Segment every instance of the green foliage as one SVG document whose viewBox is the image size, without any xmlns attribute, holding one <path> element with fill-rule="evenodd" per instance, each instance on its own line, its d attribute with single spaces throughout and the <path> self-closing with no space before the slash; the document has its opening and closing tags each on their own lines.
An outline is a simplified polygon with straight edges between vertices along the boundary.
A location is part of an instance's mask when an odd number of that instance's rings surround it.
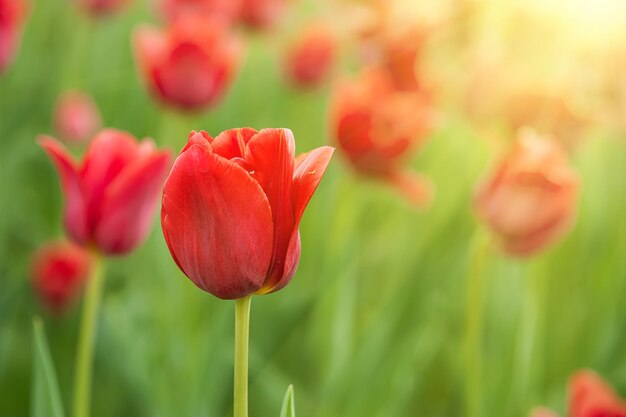
<svg viewBox="0 0 626 417">
<path fill-rule="evenodd" d="M 294 390 L 293 385 L 289 385 L 286 391 L 283 401 L 281 409 L 280 417 L 295 417 Z"/>
<path fill-rule="evenodd" d="M 52 359 L 51 358 L 43 326 L 41 319 L 38 318 L 33 321 L 33 378 L 31 396 L 31 417 L 64 417 L 64 413 L 56 375 Z"/>
</svg>

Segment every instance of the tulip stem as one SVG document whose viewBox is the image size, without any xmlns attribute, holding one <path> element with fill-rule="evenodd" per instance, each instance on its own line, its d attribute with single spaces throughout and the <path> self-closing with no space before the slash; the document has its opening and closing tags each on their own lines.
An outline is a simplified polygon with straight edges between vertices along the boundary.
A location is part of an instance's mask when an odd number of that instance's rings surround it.
<svg viewBox="0 0 626 417">
<path fill-rule="evenodd" d="M 465 399 L 466 409 L 465 416 L 470 417 L 480 417 L 484 415 L 482 408 L 483 404 L 483 348 L 482 344 L 484 323 L 483 314 L 485 299 L 485 261 L 488 255 L 490 247 L 490 241 L 487 235 L 479 231 L 475 237 L 471 249 L 468 268 L 465 334 L 465 356 L 466 376 Z"/>
<path fill-rule="evenodd" d="M 250 309 L 252 296 L 247 296 L 235 301 L 235 344 L 234 367 L 234 417 L 248 417 L 248 361 Z"/>
<path fill-rule="evenodd" d="M 94 346 L 97 317 L 100 303 L 103 285 L 103 262 L 101 257 L 96 254 L 93 258 L 92 272 L 88 279 L 83 304 L 82 320 L 80 330 L 75 362 L 74 401 L 74 417 L 88 417 L 90 409 L 92 374 Z"/>
</svg>

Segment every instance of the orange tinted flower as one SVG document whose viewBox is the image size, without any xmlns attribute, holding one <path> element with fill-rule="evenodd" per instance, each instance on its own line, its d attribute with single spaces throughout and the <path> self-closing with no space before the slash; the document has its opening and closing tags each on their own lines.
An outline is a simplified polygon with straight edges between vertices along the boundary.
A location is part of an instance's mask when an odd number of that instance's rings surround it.
<svg viewBox="0 0 626 417">
<path fill-rule="evenodd" d="M 536 252 L 556 240 L 571 228 L 576 211 L 576 202 L 578 194 L 578 177 L 570 167 L 565 153 L 557 144 L 526 130 L 521 133 L 512 150 L 498 165 L 494 172 L 479 186 L 475 202 L 478 214 L 493 231 L 504 250 L 515 255 L 526 255 Z"/>
<path fill-rule="evenodd" d="M 27 12 L 27 5 L 25 1 L 21 0 L 0 0 L 0 73 L 4 72 L 12 62 L 20 44 L 22 28 Z"/>
<path fill-rule="evenodd" d="M 82 248 L 69 242 L 52 242 L 41 247 L 35 254 L 32 261 L 32 275 L 34 287 L 42 303 L 54 313 L 60 313 L 68 307 L 79 294 L 87 277 L 91 263 L 89 253 Z"/>
<path fill-rule="evenodd" d="M 54 114 L 54 121 L 55 129 L 58 133 L 61 139 L 71 142 L 80 142 L 89 139 L 101 127 L 101 118 L 97 106 L 90 96 L 77 91 L 68 91 L 61 95 L 56 104 Z"/>
<path fill-rule="evenodd" d="M 138 65 L 150 90 L 159 98 L 169 105 L 188 110 L 196 110 L 217 104 L 232 81 L 239 62 L 241 49 L 238 41 L 229 32 L 225 22 L 200 16 L 185 15 L 178 19 L 164 32 L 151 27 L 141 27 L 136 30 L 134 36 L 135 53 Z"/>
<path fill-rule="evenodd" d="M 327 27 L 321 26 L 313 26 L 300 33 L 288 51 L 286 57 L 285 67 L 288 78 L 296 85 L 306 87 L 311 87 L 316 85 L 323 81 L 329 74 L 336 59 L 336 40 L 334 35 Z"/>
<path fill-rule="evenodd" d="M 575 374 L 570 381 L 570 417 L 626 417 L 626 404 L 602 378 L 594 372 L 589 370 L 582 370 Z"/>
<path fill-rule="evenodd" d="M 333 95 L 331 108 L 332 128 L 339 147 L 357 171 L 368 176 L 373 176 L 387 181 L 399 190 L 414 204 L 418 206 L 427 204 L 432 197 L 428 182 L 419 175 L 404 168 L 406 158 L 423 144 L 431 130 L 433 122 L 433 113 L 430 101 L 424 94 L 417 92 L 400 92 L 395 90 L 387 72 L 374 70 L 363 72 L 360 76 L 339 85 Z"/>
</svg>

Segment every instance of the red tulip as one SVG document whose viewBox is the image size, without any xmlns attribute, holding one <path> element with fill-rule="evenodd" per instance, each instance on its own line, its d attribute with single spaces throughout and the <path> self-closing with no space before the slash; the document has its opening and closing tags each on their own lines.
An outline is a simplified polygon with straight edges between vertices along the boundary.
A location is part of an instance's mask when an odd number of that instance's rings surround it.
<svg viewBox="0 0 626 417">
<path fill-rule="evenodd" d="M 149 139 L 139 143 L 128 133 L 106 128 L 94 137 L 81 164 L 77 164 L 61 144 L 51 137 L 41 137 L 39 141 L 54 163 L 59 173 L 65 198 L 65 207 L 64 220 L 67 232 L 74 241 L 84 246 L 94 246 L 104 254 L 120 254 L 129 252 L 140 243 L 148 232 L 156 202 L 170 163 L 169 151 L 157 151 L 153 142 Z"/>
<path fill-rule="evenodd" d="M 54 313 L 60 313 L 67 308 L 80 292 L 88 275 L 91 264 L 89 253 L 85 249 L 68 242 L 51 242 L 38 249 L 33 258 L 32 269 L 33 285 L 42 303 Z"/>
<path fill-rule="evenodd" d="M 79 6 L 88 13 L 93 16 L 103 16 L 108 15 L 114 13 L 118 11 L 128 3 L 128 0 L 76 0 Z"/>
<path fill-rule="evenodd" d="M 598 375 L 594 372 L 589 370 L 583 370 L 576 373 L 570 380 L 569 399 L 569 417 L 626 417 L 626 402 L 620 398 L 610 386 Z M 544 408 L 537 408 L 531 412 L 530 417 L 558 417 L 558 414 Z"/>
<path fill-rule="evenodd" d="M 242 0 L 240 16 L 243 23 L 253 28 L 260 29 L 268 28 L 274 25 L 282 15 L 286 4 L 286 0 Z"/>
<path fill-rule="evenodd" d="M 626 402 L 619 398 L 612 388 L 598 375 L 594 371 L 584 370 L 575 374 L 570 381 L 570 417 L 626 417 Z"/>
<path fill-rule="evenodd" d="M 83 93 L 76 91 L 68 91 L 61 95 L 56 104 L 54 118 L 55 129 L 62 139 L 72 142 L 81 142 L 86 140 L 92 136 L 101 127 L 101 121 L 98 109 L 91 97 Z"/>
<path fill-rule="evenodd" d="M 283 288 L 294 276 L 300 256 L 300 237 L 298 227 L 305 208 L 323 176 L 334 149 L 328 147 L 321 147 L 294 159 L 295 143 L 292 132 L 287 129 L 267 129 L 259 131 L 245 128 L 225 131 L 213 139 L 205 132 L 192 132 L 186 145 L 176 160 L 164 186 L 161 217 L 163 233 L 171 254 L 179 267 L 198 287 L 222 299 L 236 299 L 251 294 L 266 294 Z"/>
<path fill-rule="evenodd" d="M 427 205 L 433 197 L 428 180 L 408 170 L 404 166 L 405 158 L 425 141 L 432 127 L 433 111 L 427 96 L 417 92 L 397 92 L 387 73 L 382 71 L 369 71 L 362 74 L 357 78 L 346 82 L 335 91 L 332 100 L 332 127 L 339 146 L 356 170 L 365 175 L 380 178 L 390 183 L 417 206 Z"/>
<path fill-rule="evenodd" d="M 21 0 L 0 0 L 0 73 L 4 72 L 12 62 L 19 46 L 21 37 L 22 28 L 27 11 L 27 5 L 25 1 Z"/>
<path fill-rule="evenodd" d="M 334 35 L 328 28 L 321 26 L 313 26 L 301 33 L 292 45 L 287 54 L 285 66 L 288 78 L 296 85 L 304 87 L 311 87 L 316 85 L 323 81 L 329 74 L 336 58 L 336 40 Z"/>
<path fill-rule="evenodd" d="M 134 43 L 138 66 L 145 77 L 147 85 L 155 95 L 167 104 L 187 110 L 196 110 L 216 104 L 223 95 L 227 87 L 231 83 L 240 58 L 241 50 L 239 42 L 228 31 L 226 22 L 200 16 L 186 15 L 175 21 L 166 32 L 162 32 L 150 27 L 140 27 L 134 32 Z"/>
<path fill-rule="evenodd" d="M 576 201 L 578 193 L 578 178 L 569 166 L 566 155 L 557 144 L 530 132 L 523 132 L 510 153 L 503 160 L 496 169 L 479 187 L 475 203 L 478 214 L 494 232 L 504 250 L 514 255 L 529 255 L 543 248 L 556 240 L 571 228 L 576 211 Z"/>
<path fill-rule="evenodd" d="M 181 15 L 192 14 L 208 16 L 226 21 L 231 22 L 237 18 L 240 10 L 240 0 L 162 0 L 162 6 L 163 12 L 168 19 L 172 21 L 181 16 Z"/>
</svg>

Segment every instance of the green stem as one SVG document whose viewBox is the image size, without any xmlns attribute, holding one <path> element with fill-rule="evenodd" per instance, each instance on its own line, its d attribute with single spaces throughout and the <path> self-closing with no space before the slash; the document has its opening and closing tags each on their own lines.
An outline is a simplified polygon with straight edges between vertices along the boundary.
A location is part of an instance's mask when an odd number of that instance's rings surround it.
<svg viewBox="0 0 626 417">
<path fill-rule="evenodd" d="M 74 399 L 74 417 L 89 417 L 91 389 L 93 358 L 96 324 L 103 286 L 103 262 L 101 257 L 97 253 L 94 257 L 92 273 L 87 282 L 87 286 L 83 303 L 83 310 L 75 364 Z"/>
<path fill-rule="evenodd" d="M 467 288 L 466 321 L 465 345 L 466 383 L 465 391 L 466 401 L 466 417 L 480 417 L 484 415 L 482 408 L 483 404 L 483 348 L 482 344 L 484 319 L 483 315 L 485 296 L 485 280 L 484 265 L 489 249 L 489 237 L 479 232 L 474 240 L 470 256 L 468 273 Z"/>
<path fill-rule="evenodd" d="M 235 301 L 235 344 L 234 367 L 234 417 L 248 417 L 248 358 L 250 306 L 252 296 L 247 296 Z"/>
</svg>

